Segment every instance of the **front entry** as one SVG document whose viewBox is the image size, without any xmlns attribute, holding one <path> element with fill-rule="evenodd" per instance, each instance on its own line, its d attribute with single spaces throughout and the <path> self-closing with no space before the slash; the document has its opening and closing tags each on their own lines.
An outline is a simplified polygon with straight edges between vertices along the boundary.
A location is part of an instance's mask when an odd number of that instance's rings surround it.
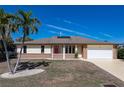
<svg viewBox="0 0 124 93">
<path fill-rule="evenodd" d="M 53 59 L 63 59 L 63 49 L 61 48 L 64 48 L 60 45 L 57 45 L 53 46 Z"/>
</svg>

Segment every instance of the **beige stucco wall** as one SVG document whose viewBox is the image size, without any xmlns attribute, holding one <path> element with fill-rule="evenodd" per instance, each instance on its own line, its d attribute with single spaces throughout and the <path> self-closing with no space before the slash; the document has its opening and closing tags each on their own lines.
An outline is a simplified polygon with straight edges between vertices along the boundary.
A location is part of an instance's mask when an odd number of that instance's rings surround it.
<svg viewBox="0 0 124 93">
<path fill-rule="evenodd" d="M 99 48 L 108 49 L 112 49 L 113 47 L 113 45 L 87 45 L 87 48 L 91 48 L 94 49 Z"/>
<path fill-rule="evenodd" d="M 113 59 L 117 59 L 117 45 L 113 45 Z"/>
<path fill-rule="evenodd" d="M 78 53 L 78 57 L 81 58 L 82 56 L 82 46 L 81 45 L 77 46 L 78 50 L 77 48 Z"/>
</svg>

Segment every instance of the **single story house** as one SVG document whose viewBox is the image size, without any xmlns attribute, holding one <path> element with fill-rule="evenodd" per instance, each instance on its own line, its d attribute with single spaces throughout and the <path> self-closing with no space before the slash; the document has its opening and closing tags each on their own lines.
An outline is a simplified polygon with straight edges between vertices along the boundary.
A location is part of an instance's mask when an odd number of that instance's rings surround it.
<svg viewBox="0 0 124 93">
<path fill-rule="evenodd" d="M 68 59 L 75 58 L 75 54 L 78 54 L 78 58 L 89 59 L 116 59 L 117 57 L 117 45 L 112 43 L 106 42 L 102 42 L 86 38 L 84 38 L 76 36 L 56 36 L 54 37 L 41 39 L 39 40 L 28 41 L 24 43 L 23 52 L 22 58 L 23 57 L 24 57 L 28 59 L 28 57 L 32 58 L 55 59 Z M 17 42 L 16 41 L 17 48 L 17 52 L 19 53 L 21 45 L 21 43 Z"/>
</svg>

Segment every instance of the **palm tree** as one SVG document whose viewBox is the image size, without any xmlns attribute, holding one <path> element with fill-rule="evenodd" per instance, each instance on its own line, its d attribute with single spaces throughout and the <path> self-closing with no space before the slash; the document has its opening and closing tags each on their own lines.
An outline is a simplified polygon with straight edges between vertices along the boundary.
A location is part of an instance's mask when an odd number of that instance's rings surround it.
<svg viewBox="0 0 124 93">
<path fill-rule="evenodd" d="M 8 66 L 9 72 L 13 73 L 13 72 L 9 58 L 9 54 L 7 48 L 7 44 L 6 40 L 9 36 L 10 38 L 10 34 L 12 30 L 13 32 L 17 30 L 15 29 L 16 27 L 13 21 L 14 21 L 15 17 L 14 15 L 6 13 L 5 12 L 3 9 L 0 9 L 0 36 L 3 43 L 4 48 L 5 50 L 6 58 Z"/>
<path fill-rule="evenodd" d="M 25 41 L 32 41 L 33 39 L 29 37 L 25 37 Z M 18 38 L 17 37 L 16 42 L 21 42 L 22 41 L 22 37 Z"/>
<path fill-rule="evenodd" d="M 23 34 L 22 39 L 21 43 L 22 41 L 21 47 L 17 61 L 13 72 L 16 73 L 17 68 L 21 58 L 23 46 L 24 46 L 25 38 L 31 34 L 39 32 L 38 31 L 38 25 L 39 27 L 41 23 L 40 22 L 37 18 L 32 18 L 31 15 L 32 17 L 32 12 L 31 11 L 27 12 L 20 10 L 19 10 L 17 14 L 18 14 L 17 17 L 17 25 L 18 23 L 21 30 L 22 28 L 22 34 Z"/>
</svg>

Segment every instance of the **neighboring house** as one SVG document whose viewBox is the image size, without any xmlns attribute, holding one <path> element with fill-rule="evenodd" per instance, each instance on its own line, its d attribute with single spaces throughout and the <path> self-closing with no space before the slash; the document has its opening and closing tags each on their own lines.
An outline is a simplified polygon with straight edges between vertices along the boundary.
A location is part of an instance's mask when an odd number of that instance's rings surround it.
<svg viewBox="0 0 124 93">
<path fill-rule="evenodd" d="M 57 37 L 48 38 L 37 40 L 36 40 L 25 42 L 25 44 L 23 49 L 23 53 L 22 57 L 25 58 L 35 58 L 52 59 L 70 59 L 75 58 L 75 53 L 78 53 L 78 58 L 89 59 L 101 58 L 106 59 L 116 59 L 117 57 L 117 45 L 112 43 L 106 42 L 102 42 L 85 38 L 80 37 L 76 36 L 55 36 Z M 19 42 L 16 42 L 17 48 L 17 52 L 19 52 L 21 46 Z"/>
<path fill-rule="evenodd" d="M 120 44 L 119 43 L 118 48 L 124 48 L 124 44 Z"/>
</svg>

